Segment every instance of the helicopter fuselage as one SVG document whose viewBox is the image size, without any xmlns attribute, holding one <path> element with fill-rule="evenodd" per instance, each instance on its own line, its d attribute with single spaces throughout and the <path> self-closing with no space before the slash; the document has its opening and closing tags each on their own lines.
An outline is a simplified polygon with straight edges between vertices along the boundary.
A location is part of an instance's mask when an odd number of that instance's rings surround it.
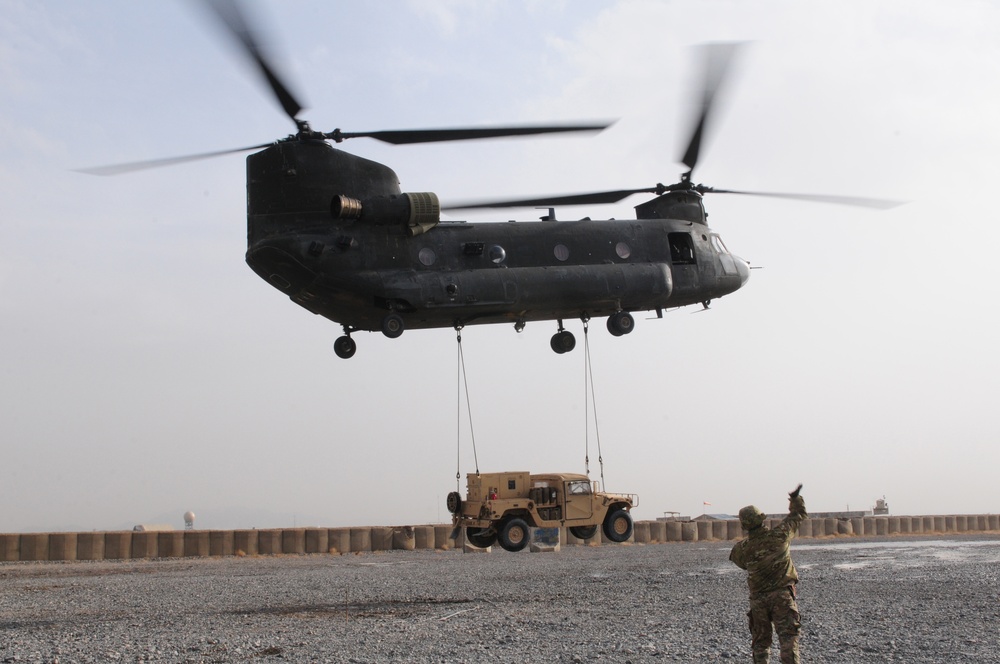
<svg viewBox="0 0 1000 664">
<path fill-rule="evenodd" d="M 383 329 L 389 315 L 408 329 L 447 327 L 508 322 L 521 328 L 526 322 L 610 316 L 620 312 L 657 310 L 707 302 L 738 290 L 746 281 L 750 272 L 745 262 L 729 253 L 719 236 L 706 226 L 699 193 L 671 192 L 638 206 L 642 219 L 471 223 L 441 220 L 434 194 L 402 194 L 396 174 L 386 166 L 337 150 L 324 141 L 289 140 L 248 157 L 248 264 L 263 278 L 306 309 L 343 325 L 346 332 Z"/>
</svg>

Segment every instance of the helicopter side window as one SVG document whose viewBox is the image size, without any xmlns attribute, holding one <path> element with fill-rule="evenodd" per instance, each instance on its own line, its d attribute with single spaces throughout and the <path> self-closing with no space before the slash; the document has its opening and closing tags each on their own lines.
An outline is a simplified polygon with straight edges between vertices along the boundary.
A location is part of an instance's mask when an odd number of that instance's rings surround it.
<svg viewBox="0 0 1000 664">
<path fill-rule="evenodd" d="M 670 251 L 671 261 L 674 265 L 690 265 L 696 263 L 693 242 L 689 233 L 677 232 L 672 233 L 668 233 L 668 242 Z"/>
<path fill-rule="evenodd" d="M 418 256 L 419 261 L 425 266 L 432 266 L 436 260 L 436 254 L 433 249 L 427 247 L 419 249 Z"/>
</svg>

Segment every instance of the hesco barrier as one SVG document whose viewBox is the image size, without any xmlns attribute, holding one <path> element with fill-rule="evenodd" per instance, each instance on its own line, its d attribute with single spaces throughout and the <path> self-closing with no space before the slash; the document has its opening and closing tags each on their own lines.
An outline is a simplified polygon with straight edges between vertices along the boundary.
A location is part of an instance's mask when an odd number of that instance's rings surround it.
<svg viewBox="0 0 1000 664">
<path fill-rule="evenodd" d="M 330 554 L 425 549 L 466 549 L 462 530 L 452 539 L 452 525 L 437 525 L 349 528 L 303 528 L 248 530 L 199 530 L 144 532 L 122 531 L 98 532 L 0 534 L 0 562 L 117 560 L 183 557 Z M 800 525 L 799 538 L 848 537 L 852 536 L 883 537 L 935 534 L 1000 532 L 1000 514 L 982 515 L 912 516 L 878 516 L 846 518 L 808 518 Z M 642 544 L 736 540 L 745 535 L 738 521 L 732 520 L 698 521 L 636 521 L 631 542 Z M 602 532 L 589 541 L 579 540 L 565 529 L 560 529 L 560 546 L 595 546 L 608 543 Z M 772 527 L 781 521 L 772 519 L 767 524 Z"/>
</svg>

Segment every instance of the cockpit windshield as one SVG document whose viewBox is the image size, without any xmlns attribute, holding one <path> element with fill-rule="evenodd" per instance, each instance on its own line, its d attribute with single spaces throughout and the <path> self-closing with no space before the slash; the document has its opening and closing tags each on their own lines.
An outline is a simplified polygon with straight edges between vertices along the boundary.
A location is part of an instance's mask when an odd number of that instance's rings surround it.
<svg viewBox="0 0 1000 664">
<path fill-rule="evenodd" d="M 719 254 L 731 254 L 719 235 L 713 234 L 711 237 L 711 241 L 713 246 Z"/>
</svg>

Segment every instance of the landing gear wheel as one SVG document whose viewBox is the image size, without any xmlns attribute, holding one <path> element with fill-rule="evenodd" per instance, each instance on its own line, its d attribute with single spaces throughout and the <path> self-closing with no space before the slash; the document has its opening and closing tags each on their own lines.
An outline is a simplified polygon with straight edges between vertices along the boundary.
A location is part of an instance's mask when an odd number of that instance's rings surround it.
<svg viewBox="0 0 1000 664">
<path fill-rule="evenodd" d="M 558 354 L 561 354 L 572 351 L 575 347 L 576 342 L 575 337 L 570 331 L 562 330 L 553 335 L 550 342 L 551 349 Z"/>
<path fill-rule="evenodd" d="M 501 547 L 506 550 L 512 552 L 518 552 L 525 548 L 529 540 L 529 528 L 527 523 L 521 518 L 512 518 L 503 523 L 498 535 L 498 541 Z"/>
<path fill-rule="evenodd" d="M 466 538 L 470 543 L 479 548 L 488 548 L 495 544 L 498 536 L 496 531 L 491 528 L 484 528 L 466 527 Z"/>
<path fill-rule="evenodd" d="M 405 326 L 402 318 L 398 315 L 393 313 L 386 316 L 381 323 L 381 330 L 384 335 L 389 338 L 392 339 L 398 338 L 403 333 Z"/>
<path fill-rule="evenodd" d="M 634 328 L 634 318 L 627 312 L 622 311 L 614 314 L 609 317 L 607 321 L 607 327 L 609 332 L 615 336 L 621 336 L 630 333 Z"/>
<path fill-rule="evenodd" d="M 595 536 L 598 529 L 598 525 L 592 525 L 588 526 L 575 526 L 569 528 L 571 534 L 575 537 L 582 540 L 588 540 Z"/>
<path fill-rule="evenodd" d="M 603 531 L 608 540 L 618 543 L 625 542 L 631 537 L 633 530 L 633 521 L 628 511 L 619 507 L 610 512 L 606 517 L 603 524 Z"/>
<path fill-rule="evenodd" d="M 446 501 L 446 505 L 450 513 L 457 514 L 461 511 L 462 505 L 462 499 L 460 494 L 456 491 L 452 491 L 447 496 Z"/>
<path fill-rule="evenodd" d="M 353 339 L 346 335 L 338 338 L 334 343 L 334 351 L 341 359 L 348 359 L 354 356 L 357 348 Z"/>
</svg>

